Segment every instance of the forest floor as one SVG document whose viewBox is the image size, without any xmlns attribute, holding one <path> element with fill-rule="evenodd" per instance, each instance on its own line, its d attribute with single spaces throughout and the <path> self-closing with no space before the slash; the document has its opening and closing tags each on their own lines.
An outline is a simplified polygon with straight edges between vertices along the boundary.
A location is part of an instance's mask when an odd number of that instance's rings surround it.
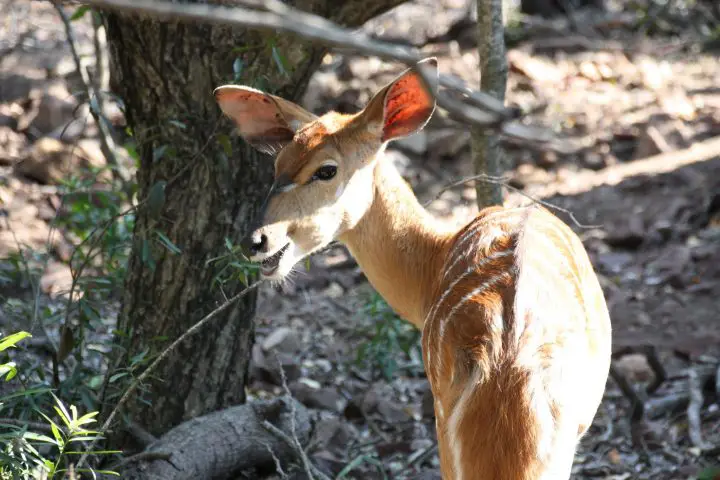
<svg viewBox="0 0 720 480">
<path fill-rule="evenodd" d="M 634 14 L 617 13 L 551 21 L 532 19 L 512 26 L 507 102 L 528 112 L 526 123 L 549 128 L 566 140 L 566 152 L 550 152 L 508 142 L 508 203 L 529 203 L 527 195 L 560 208 L 554 211 L 580 235 L 598 272 L 611 311 L 617 368 L 640 393 L 657 377 L 642 350 L 654 346 L 667 375 L 660 387 L 648 395 L 645 425 L 630 428 L 630 402 L 611 378 L 592 428 L 583 440 L 573 468 L 573 479 L 689 479 L 720 463 L 720 387 L 715 385 L 720 357 L 720 146 L 701 143 L 720 136 L 720 58 L 709 42 L 700 45 L 692 22 L 654 20 L 642 25 Z M 374 292 L 346 250 L 339 245 L 314 258 L 283 287 L 262 286 L 259 297 L 250 396 L 257 399 L 283 394 L 273 365 L 277 355 L 285 367 L 291 393 L 317 415 L 310 456 L 321 469 L 336 474 L 352 462 L 356 467 L 348 478 L 382 478 L 377 459 L 388 478 L 433 477 L 438 468 L 432 404 L 422 366 L 418 333 L 398 320 Z M 7 335 L 19 303 L 38 297 L 41 306 L 61 310 L 71 280 L 68 262 L 74 240 L 70 233 L 51 230 L 60 199 L 55 186 L 69 168 L 103 164 L 95 123 L 70 95 L 78 86 L 63 27 L 50 8 L 34 1 L 0 5 L 0 17 L 13 12 L 15 21 L 0 28 L 0 259 L 22 252 L 46 252 L 37 295 L 26 285 L 10 280 L 11 261 L 1 264 L 0 303 L 2 333 Z M 473 174 L 468 129 L 438 111 L 423 132 L 391 145 L 388 154 L 432 212 L 460 226 L 478 212 L 472 184 L 441 192 L 443 186 Z M 478 57 L 466 0 L 417 0 L 366 24 L 365 30 L 379 37 L 409 43 L 438 58 L 440 70 L 478 85 Z M 370 58 L 329 55 L 310 85 L 303 104 L 315 111 L 355 111 L 404 67 Z M 75 27 L 81 54 L 92 57 L 92 28 L 81 20 Z M 688 400 L 702 393 L 699 431 L 687 421 Z M 119 303 L 110 300 L 102 323 L 110 333 Z M 43 333 L 57 342 L 57 329 L 47 328 Z M 707 445 L 690 440 L 698 432 Z M 81 155 L 62 146 L 81 146 Z M 121 124 L 118 110 L 107 114 Z M 69 119 L 83 117 L 65 130 Z M 712 148 L 715 154 L 696 155 Z"/>
</svg>

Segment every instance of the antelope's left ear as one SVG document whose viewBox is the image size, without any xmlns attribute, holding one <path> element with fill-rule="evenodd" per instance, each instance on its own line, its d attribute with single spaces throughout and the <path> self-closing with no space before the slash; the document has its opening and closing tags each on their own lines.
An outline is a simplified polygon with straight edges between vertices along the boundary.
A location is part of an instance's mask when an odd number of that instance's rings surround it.
<svg viewBox="0 0 720 480">
<path fill-rule="evenodd" d="M 383 142 L 413 134 L 420 130 L 427 124 L 433 113 L 436 105 L 435 94 L 437 90 L 438 78 L 437 58 L 431 57 L 423 60 L 404 72 L 388 85 L 374 95 L 362 113 L 368 123 L 382 125 L 382 138 Z M 429 86 L 432 93 L 428 92 L 419 71 L 421 67 L 429 78 Z"/>
</svg>

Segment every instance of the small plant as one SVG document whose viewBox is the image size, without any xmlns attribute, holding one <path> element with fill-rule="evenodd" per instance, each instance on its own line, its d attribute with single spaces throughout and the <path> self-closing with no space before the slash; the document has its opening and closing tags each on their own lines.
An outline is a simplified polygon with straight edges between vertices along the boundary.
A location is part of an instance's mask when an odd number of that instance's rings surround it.
<svg viewBox="0 0 720 480">
<path fill-rule="evenodd" d="M 61 421 L 59 425 L 49 416 L 36 408 L 36 413 L 47 421 L 47 427 L 42 430 L 48 434 L 33 431 L 44 425 L 31 422 L 16 422 L 10 423 L 0 421 L 0 479 L 31 478 L 64 478 L 66 472 L 70 471 L 72 463 L 69 459 L 73 455 L 83 454 L 82 449 L 76 451 L 75 446 L 94 439 L 100 436 L 99 432 L 84 427 L 95 421 L 96 411 L 79 416 L 76 406 L 72 405 L 68 409 L 61 400 L 52 394 L 54 401 L 54 410 Z M 0 339 L 0 353 L 12 347 L 22 340 L 31 336 L 28 332 L 21 331 Z M 4 411 L 3 407 L 6 402 L 20 396 L 30 398 L 47 393 L 47 390 L 23 390 L 23 391 L 0 397 L 0 412 Z M 18 374 L 17 365 L 12 360 L 0 364 L 0 374 L 6 382 L 11 381 Z M 121 453 L 116 451 L 93 451 L 94 454 Z M 94 472 L 116 475 L 118 473 L 108 470 L 98 471 Z M 93 471 L 85 468 L 85 470 L 73 470 L 77 473 Z"/>
<path fill-rule="evenodd" d="M 399 367 L 397 359 L 403 355 L 410 358 L 410 366 L 417 366 L 422 370 L 420 344 L 421 332 L 407 322 L 398 317 L 386 302 L 377 292 L 373 292 L 368 302 L 362 310 L 362 314 L 369 316 L 373 321 L 373 325 L 364 333 L 371 338 L 360 346 L 356 359 L 358 363 L 368 365 L 374 373 L 378 370 L 386 380 L 390 381 Z"/>
</svg>

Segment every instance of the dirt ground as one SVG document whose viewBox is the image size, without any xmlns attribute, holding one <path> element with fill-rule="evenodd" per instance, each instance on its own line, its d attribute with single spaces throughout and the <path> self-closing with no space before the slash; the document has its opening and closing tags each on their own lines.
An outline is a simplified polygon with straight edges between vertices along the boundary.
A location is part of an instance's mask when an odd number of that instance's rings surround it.
<svg viewBox="0 0 720 480">
<path fill-rule="evenodd" d="M 579 14 L 574 19 L 510 21 L 508 103 L 528 112 L 524 122 L 549 128 L 565 141 L 567 152 L 542 151 L 507 142 L 508 203 L 547 202 L 582 237 L 601 280 L 612 315 L 617 370 L 640 392 L 657 377 L 643 351 L 654 346 L 667 377 L 647 398 L 645 424 L 630 427 L 631 402 L 609 378 L 603 404 L 576 457 L 573 479 L 689 479 L 720 462 L 720 299 L 720 147 L 699 162 L 678 153 L 720 136 L 720 63 L 717 46 L 702 41 L 692 8 L 680 20 L 643 23 L 633 14 L 617 12 L 604 16 Z M 283 394 L 273 364 L 276 354 L 284 365 L 292 394 L 315 412 L 317 422 L 310 450 L 312 460 L 322 469 L 337 475 L 350 462 L 357 466 L 347 478 L 380 478 L 378 459 L 387 478 L 439 478 L 430 390 L 423 373 L 417 333 L 393 320 L 343 246 L 337 246 L 311 259 L 309 271 L 302 267 L 287 285 L 262 288 L 257 315 L 257 343 L 253 352 L 251 399 Z M 96 126 L 71 95 L 78 86 L 62 25 L 47 4 L 4 1 L 0 16 L 8 19 L 0 31 L 0 259 L 23 245 L 25 249 L 51 252 L 41 282 L 44 305 L 60 305 L 69 281 L 68 256 L 70 236 L 49 233 L 59 199 L 54 184 L 71 168 L 102 163 Z M 392 145 L 387 152 L 431 211 L 460 226 L 477 212 L 472 184 L 439 193 L 445 185 L 473 173 L 468 130 L 439 111 L 423 132 Z M 467 0 L 416 0 L 365 25 L 367 33 L 415 45 L 427 54 L 438 56 L 441 72 L 456 74 L 472 85 L 478 85 L 478 57 L 473 41 L 474 29 Z M 357 111 L 375 91 L 404 67 L 375 59 L 329 54 L 313 79 L 303 102 L 312 110 Z M 2 334 L 11 323 L 9 301 L 28 298 L 29 292 L 6 282 L 0 285 Z M 690 396 L 703 393 L 700 408 L 702 448 L 692 443 L 686 410 Z M 91 25 L 80 20 L 75 27 L 82 53 L 92 56 Z M 110 303 L 107 324 L 109 332 L 117 304 Z M 107 114 L 118 122 L 119 112 L 109 104 Z M 82 146 L 81 154 L 65 151 L 69 144 Z M 376 361 L 358 361 L 358 352 Z M 702 388 L 690 388 L 696 375 Z M 642 160 L 660 154 L 667 155 L 651 161 Z"/>
</svg>

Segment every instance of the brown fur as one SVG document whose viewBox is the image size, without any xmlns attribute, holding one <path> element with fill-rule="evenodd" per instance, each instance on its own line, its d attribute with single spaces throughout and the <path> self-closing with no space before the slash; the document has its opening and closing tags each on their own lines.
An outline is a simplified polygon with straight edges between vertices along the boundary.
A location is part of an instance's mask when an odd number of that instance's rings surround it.
<svg viewBox="0 0 720 480">
<path fill-rule="evenodd" d="M 336 238 L 346 244 L 371 283 L 397 313 L 423 331 L 423 359 L 435 401 L 437 433 L 442 471 L 444 479 L 544 480 L 568 478 L 577 441 L 591 423 L 603 394 L 610 358 L 610 324 L 603 294 L 582 243 L 566 225 L 542 207 L 507 209 L 500 207 L 487 208 L 460 231 L 443 226 L 422 208 L 408 185 L 392 165 L 381 159 L 385 140 L 423 126 L 435 105 L 411 70 L 380 91 L 356 116 L 332 112 L 304 124 L 283 147 L 276 160 L 276 175 L 291 179 L 297 186 L 272 196 L 260 230 L 271 245 L 264 259 L 289 241 L 306 256 Z M 337 176 L 328 182 L 309 182 L 316 168 L 330 160 L 338 165 Z M 279 117 L 311 118 L 295 105 Z M 262 124 L 273 137 L 275 126 L 265 116 Z M 229 104 L 224 109 L 245 114 L 247 109 Z M 262 133 L 251 125 L 246 127 L 263 143 Z"/>
</svg>

